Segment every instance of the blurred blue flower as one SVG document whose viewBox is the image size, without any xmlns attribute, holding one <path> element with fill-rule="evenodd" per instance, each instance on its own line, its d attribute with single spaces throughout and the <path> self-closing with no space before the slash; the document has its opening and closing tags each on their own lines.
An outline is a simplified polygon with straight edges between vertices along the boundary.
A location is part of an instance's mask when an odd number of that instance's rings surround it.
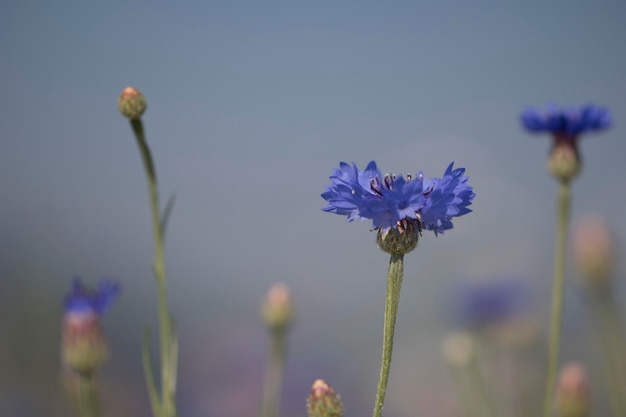
<svg viewBox="0 0 626 417">
<path fill-rule="evenodd" d="M 530 292 L 528 287 L 522 280 L 506 279 L 495 279 L 476 282 L 467 282 L 454 289 L 452 296 L 452 314 L 462 323 L 473 326 L 482 326 L 505 321 L 514 317 L 525 311 L 529 307 Z"/>
<path fill-rule="evenodd" d="M 526 109 L 520 116 L 520 120 L 523 126 L 529 131 L 535 133 L 547 132 L 552 133 L 556 136 L 564 138 L 575 139 L 578 135 L 594 131 L 600 131 L 611 127 L 612 121 L 610 113 L 607 109 L 590 104 L 576 108 L 561 109 L 554 106 L 549 106 L 545 111 L 541 111 L 531 108 Z"/>
<path fill-rule="evenodd" d="M 358 219 L 363 220 L 372 219 L 374 228 L 385 230 L 398 227 L 403 221 L 416 225 L 418 231 L 425 229 L 440 233 L 453 227 L 451 219 L 472 212 L 468 207 L 475 196 L 473 189 L 468 183 L 468 177 L 464 176 L 465 168 L 453 168 L 453 162 L 448 166 L 442 178 L 427 179 L 421 172 L 414 177 L 408 174 L 406 178 L 388 174 L 382 176 L 375 163 L 371 161 L 364 171 L 360 171 L 355 163 L 349 164 L 341 161 L 339 169 L 334 169 L 330 185 L 326 187 L 326 191 L 321 196 L 329 203 L 321 210 L 341 215 L 346 215 L 349 222 Z"/>
<path fill-rule="evenodd" d="M 65 302 L 65 313 L 79 315 L 92 313 L 99 316 L 105 312 L 111 305 L 120 292 L 120 285 L 113 281 L 106 279 L 101 279 L 98 284 L 95 290 L 88 287 L 84 286 L 80 278 L 75 278 L 72 284 L 72 288 L 70 292 L 66 297 Z"/>
</svg>

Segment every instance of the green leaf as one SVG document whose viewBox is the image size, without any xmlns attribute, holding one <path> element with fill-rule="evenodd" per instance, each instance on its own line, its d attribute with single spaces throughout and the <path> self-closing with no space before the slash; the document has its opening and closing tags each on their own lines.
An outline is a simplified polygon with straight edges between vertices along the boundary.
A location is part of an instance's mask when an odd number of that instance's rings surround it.
<svg viewBox="0 0 626 417">
<path fill-rule="evenodd" d="M 176 195 L 172 194 L 168 199 L 162 214 L 160 222 L 161 234 L 163 235 L 163 239 L 165 238 L 166 230 L 169 219 L 175 204 L 176 199 Z"/>
</svg>

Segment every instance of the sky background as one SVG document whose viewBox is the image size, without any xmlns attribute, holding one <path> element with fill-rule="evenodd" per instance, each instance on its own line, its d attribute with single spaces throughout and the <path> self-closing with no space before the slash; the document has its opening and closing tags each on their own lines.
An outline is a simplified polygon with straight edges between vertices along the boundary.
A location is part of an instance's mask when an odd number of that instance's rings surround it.
<svg viewBox="0 0 626 417">
<path fill-rule="evenodd" d="M 613 130 L 581 140 L 585 171 L 574 184 L 573 222 L 592 210 L 604 215 L 620 239 L 626 237 L 625 155 L 623 122 L 626 118 L 626 3 L 617 2 L 350 2 L 202 2 L 3 2 L 0 11 L 0 292 L 0 415 L 68 415 L 68 405 L 59 384 L 63 377 L 57 355 L 63 297 L 76 274 L 91 282 L 104 275 L 120 279 L 124 292 L 104 322 L 112 355 L 102 372 L 103 395 L 117 415 L 150 415 L 140 365 L 140 343 L 144 325 L 156 322 L 156 297 L 151 271 L 152 245 L 146 182 L 129 124 L 117 111 L 116 100 L 125 85 L 137 86 L 149 100 L 144 122 L 157 167 L 162 200 L 175 193 L 176 201 L 167 236 L 167 264 L 171 307 L 179 324 L 181 355 L 179 402 L 182 416 L 241 416 L 256 413 L 267 347 L 257 310 L 270 284 L 280 280 L 291 286 L 299 317 L 292 335 L 283 409 L 286 417 L 304 414 L 304 399 L 314 379 L 323 377 L 340 392 L 351 415 L 363 415 L 371 411 L 378 373 L 387 255 L 377 249 L 370 224 L 345 223 L 345 218 L 321 212 L 323 190 L 339 161 L 355 161 L 361 168 L 374 159 L 383 172 L 441 175 L 451 161 L 465 168 L 477 195 L 470 214 L 456 220 L 454 229 L 438 237 L 425 233 L 416 251 L 408 256 L 385 417 L 416 415 L 455 416 L 450 384 L 440 353 L 441 340 L 456 327 L 449 320 L 450 289 L 465 281 L 514 276 L 530 286 L 541 328 L 547 320 L 556 185 L 544 169 L 550 138 L 529 136 L 519 127 L 518 114 L 527 106 L 600 104 L 611 109 L 615 123 Z M 568 288 L 565 330 L 574 337 L 581 329 L 575 285 Z"/>
</svg>

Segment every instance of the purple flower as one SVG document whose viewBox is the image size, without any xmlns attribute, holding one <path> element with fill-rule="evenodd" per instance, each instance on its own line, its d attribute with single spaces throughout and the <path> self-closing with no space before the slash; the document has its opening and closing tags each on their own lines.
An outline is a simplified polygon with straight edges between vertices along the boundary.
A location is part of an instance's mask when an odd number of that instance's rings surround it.
<svg viewBox="0 0 626 417">
<path fill-rule="evenodd" d="M 541 111 L 531 108 L 526 109 L 520 116 L 520 120 L 523 126 L 530 132 L 535 133 L 549 132 L 558 137 L 573 139 L 584 133 L 596 131 L 601 131 L 611 127 L 612 122 L 610 113 L 607 109 L 590 104 L 576 108 L 560 109 L 555 106 L 549 106 L 545 111 Z"/>
<path fill-rule="evenodd" d="M 405 177 L 386 174 L 382 176 L 373 160 L 364 171 L 360 171 L 354 163 L 350 165 L 341 161 L 339 169 L 334 169 L 330 185 L 326 187 L 326 191 L 321 196 L 329 203 L 322 210 L 341 215 L 346 215 L 348 221 L 372 219 L 375 229 L 387 230 L 398 227 L 407 222 L 416 226 L 418 231 L 425 229 L 440 233 L 453 227 L 451 219 L 471 212 L 468 207 L 475 196 L 472 187 L 467 184 L 469 177 L 463 176 L 465 168 L 453 168 L 453 162 L 448 166 L 442 178 L 427 179 L 421 172 L 414 177 L 410 175 Z"/>
<path fill-rule="evenodd" d="M 530 291 L 528 286 L 520 279 L 494 279 L 488 281 L 465 283 L 454 289 L 451 302 L 453 314 L 460 322 L 475 326 L 487 325 L 508 320 L 524 312 L 529 307 Z"/>
<path fill-rule="evenodd" d="M 85 315 L 94 314 L 98 316 L 102 315 L 111 305 L 119 293 L 120 287 L 118 283 L 107 279 L 101 279 L 98 284 L 95 290 L 88 287 L 84 286 L 80 278 L 75 278 L 72 284 L 72 288 L 70 292 L 66 297 L 65 302 L 65 313 L 73 315 Z"/>
</svg>

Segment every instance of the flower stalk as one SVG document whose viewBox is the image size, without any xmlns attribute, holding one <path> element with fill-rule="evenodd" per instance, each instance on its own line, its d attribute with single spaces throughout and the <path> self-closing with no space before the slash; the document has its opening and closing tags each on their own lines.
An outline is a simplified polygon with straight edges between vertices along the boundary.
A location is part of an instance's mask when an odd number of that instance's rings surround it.
<svg viewBox="0 0 626 417">
<path fill-rule="evenodd" d="M 607 291 L 597 291 L 589 295 L 589 308 L 594 330 L 596 331 L 598 345 L 600 349 L 601 363 L 606 390 L 608 395 L 610 408 L 613 416 L 621 416 L 626 415 L 626 399 L 623 394 L 623 390 L 626 385 L 626 365 L 624 361 L 624 353 L 626 349 L 626 345 L 622 336 L 622 324 L 620 320 L 620 313 L 611 294 Z"/>
<path fill-rule="evenodd" d="M 164 230 L 160 214 L 157 178 L 151 153 L 146 141 L 142 122 L 140 118 L 130 119 L 130 121 L 142 159 L 148 183 L 151 210 L 155 257 L 153 267 L 157 286 L 161 365 L 161 392 L 160 405 L 156 407 L 159 411 L 159 417 L 169 417 L 177 415 L 175 399 L 176 356 L 173 351 L 172 346 L 176 343 L 172 330 L 171 320 L 168 308 L 164 251 Z"/>
<path fill-rule="evenodd" d="M 93 373 L 84 373 L 79 375 L 79 404 L 81 417 L 99 417 L 101 414 L 98 391 Z"/>
<path fill-rule="evenodd" d="M 260 417 L 279 417 L 279 409 L 283 379 L 287 347 L 286 336 L 284 332 L 273 332 L 270 338 L 270 351 L 267 370 L 263 387 Z"/>
<path fill-rule="evenodd" d="M 393 348 L 394 334 L 403 276 L 403 266 L 404 254 L 392 254 L 389 263 L 387 282 L 387 289 L 385 305 L 384 326 L 382 356 L 380 373 L 373 414 L 374 417 L 381 417 L 387 388 Z"/>
<path fill-rule="evenodd" d="M 557 202 L 557 218 L 554 267 L 552 295 L 548 361 L 543 412 L 543 417 L 548 417 L 551 415 L 556 379 L 556 375 L 560 345 L 562 321 L 564 285 L 565 265 L 567 238 L 571 204 L 571 190 L 569 181 L 560 181 Z"/>
<path fill-rule="evenodd" d="M 287 336 L 294 319 L 294 308 L 289 288 L 284 283 L 277 283 L 272 286 L 268 292 L 261 309 L 261 315 L 270 337 L 270 349 L 260 408 L 260 417 L 278 417 L 280 413 L 280 402 L 287 351 Z"/>
</svg>

